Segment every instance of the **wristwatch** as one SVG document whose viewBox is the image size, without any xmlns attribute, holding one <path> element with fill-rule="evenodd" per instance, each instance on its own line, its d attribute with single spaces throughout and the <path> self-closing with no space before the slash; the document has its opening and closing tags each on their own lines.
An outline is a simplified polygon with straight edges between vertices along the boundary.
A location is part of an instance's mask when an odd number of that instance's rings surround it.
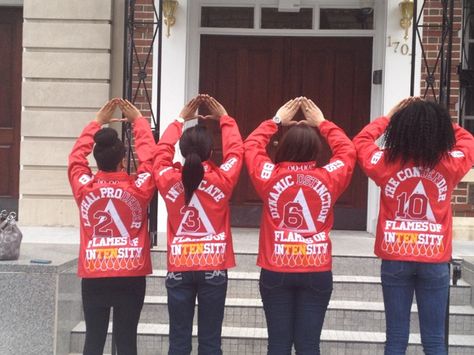
<svg viewBox="0 0 474 355">
<path fill-rule="evenodd" d="M 176 121 L 181 122 L 179 123 L 184 123 L 185 121 L 185 119 L 181 117 L 177 117 L 179 118 L 176 118 Z"/>
<path fill-rule="evenodd" d="M 274 116 L 272 119 L 272 120 L 275 124 L 280 125 L 281 123 L 281 118 L 278 116 Z"/>
</svg>

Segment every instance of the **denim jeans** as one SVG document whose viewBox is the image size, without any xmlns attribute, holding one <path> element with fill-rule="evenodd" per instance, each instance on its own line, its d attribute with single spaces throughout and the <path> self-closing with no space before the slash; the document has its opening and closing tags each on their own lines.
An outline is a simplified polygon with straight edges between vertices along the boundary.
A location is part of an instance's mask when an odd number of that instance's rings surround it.
<svg viewBox="0 0 474 355">
<path fill-rule="evenodd" d="M 386 321 L 386 336 L 385 355 L 392 355 L 405 354 L 409 338 L 410 314 L 414 293 L 416 297 L 420 327 L 421 339 L 425 355 L 447 355 L 445 344 L 445 319 L 449 287 L 449 267 L 447 263 L 426 263 L 382 260 L 381 273 Z"/>
<path fill-rule="evenodd" d="M 198 300 L 198 355 L 221 355 L 221 334 L 227 286 L 227 270 L 222 270 L 209 271 L 168 272 L 166 282 L 168 298 L 168 307 L 170 323 L 169 336 L 169 355 L 190 355 L 192 348 L 192 330 L 196 296 Z"/>
<path fill-rule="evenodd" d="M 325 315 L 332 292 L 332 272 L 290 273 L 281 273 L 262 269 L 260 276 L 260 289 L 268 330 L 268 355 L 290 355 L 294 343 L 296 355 L 320 354 L 319 343 Z"/>
</svg>

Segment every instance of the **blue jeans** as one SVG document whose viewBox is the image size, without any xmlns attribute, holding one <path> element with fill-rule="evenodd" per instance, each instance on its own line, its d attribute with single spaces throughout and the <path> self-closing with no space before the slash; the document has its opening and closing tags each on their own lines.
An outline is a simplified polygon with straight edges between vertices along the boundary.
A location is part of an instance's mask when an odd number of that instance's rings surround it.
<svg viewBox="0 0 474 355">
<path fill-rule="evenodd" d="M 196 296 L 198 300 L 198 355 L 221 355 L 221 334 L 227 286 L 227 270 L 222 270 L 210 271 L 168 272 L 166 282 L 168 298 L 168 307 L 170 323 L 169 336 L 169 355 L 190 355 L 192 348 L 192 330 Z"/>
<path fill-rule="evenodd" d="M 410 314 L 414 293 L 416 296 L 421 336 L 424 352 L 428 355 L 447 355 L 445 344 L 445 320 L 449 288 L 449 267 L 447 263 L 425 263 L 382 260 L 381 273 L 386 321 L 386 336 L 385 355 L 392 355 L 405 354 L 409 338 Z"/>
<path fill-rule="evenodd" d="M 260 290 L 268 328 L 268 355 L 290 355 L 293 343 L 297 355 L 320 354 L 319 342 L 325 315 L 332 292 L 332 272 L 292 273 L 281 273 L 262 269 L 260 276 Z"/>
</svg>

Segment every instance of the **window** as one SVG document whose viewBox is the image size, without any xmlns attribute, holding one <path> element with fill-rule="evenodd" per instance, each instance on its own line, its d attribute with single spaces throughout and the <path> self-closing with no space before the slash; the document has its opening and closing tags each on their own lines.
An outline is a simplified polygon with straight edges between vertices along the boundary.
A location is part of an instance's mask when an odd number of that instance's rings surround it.
<svg viewBox="0 0 474 355">
<path fill-rule="evenodd" d="M 313 29 L 313 8 L 302 8 L 297 12 L 279 12 L 277 8 L 262 8 L 261 15 L 261 28 L 266 29 Z"/>
<path fill-rule="evenodd" d="M 338 8 L 322 8 L 320 11 L 320 29 L 373 29 L 373 9 L 371 8 L 356 9 Z"/>
<path fill-rule="evenodd" d="M 461 62 L 462 60 L 462 69 L 460 72 L 460 83 L 461 87 L 460 100 L 460 122 L 462 126 L 474 134 L 474 1 L 464 1 L 463 18 L 463 45 Z"/>
<path fill-rule="evenodd" d="M 201 7 L 201 27 L 220 28 L 254 28 L 254 7 Z"/>
</svg>

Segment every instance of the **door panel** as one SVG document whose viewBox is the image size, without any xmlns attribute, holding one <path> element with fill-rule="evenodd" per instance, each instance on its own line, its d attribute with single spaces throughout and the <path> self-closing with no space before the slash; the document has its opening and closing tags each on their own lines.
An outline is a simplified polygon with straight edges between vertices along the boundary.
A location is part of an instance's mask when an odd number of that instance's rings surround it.
<svg viewBox="0 0 474 355">
<path fill-rule="evenodd" d="M 0 62 L 0 76 L 2 79 L 0 82 L 0 164 L 1 168 L 0 175 L 0 209 L 17 210 L 19 193 L 19 155 L 20 133 L 21 95 L 21 63 L 22 41 L 22 8 L 0 7 L 0 53 L 2 53 L 2 59 Z"/>
<path fill-rule="evenodd" d="M 202 35 L 201 42 L 200 92 L 216 96 L 237 120 L 243 137 L 247 137 L 263 120 L 272 117 L 277 109 L 287 100 L 296 96 L 304 95 L 311 98 L 319 105 L 326 116 L 344 129 L 351 138 L 369 121 L 370 103 L 372 42 L 372 38 L 331 38 L 214 36 Z M 350 186 L 337 202 L 335 209 L 335 229 L 366 229 L 367 179 L 358 168 Z M 232 225 L 252 227 L 258 226 L 260 221 L 261 203 L 249 179 L 244 168 L 231 201 L 232 215 Z M 221 159 L 221 137 L 217 125 L 210 126 L 215 140 L 216 153 L 214 157 L 218 163 Z M 267 147 L 271 156 L 274 149 L 273 142 L 277 142 L 286 128 L 281 128 Z M 331 155 L 326 144 L 325 154 L 318 157 L 319 166 L 325 164 Z M 300 120 L 303 116 L 300 111 L 295 118 Z"/>
</svg>

